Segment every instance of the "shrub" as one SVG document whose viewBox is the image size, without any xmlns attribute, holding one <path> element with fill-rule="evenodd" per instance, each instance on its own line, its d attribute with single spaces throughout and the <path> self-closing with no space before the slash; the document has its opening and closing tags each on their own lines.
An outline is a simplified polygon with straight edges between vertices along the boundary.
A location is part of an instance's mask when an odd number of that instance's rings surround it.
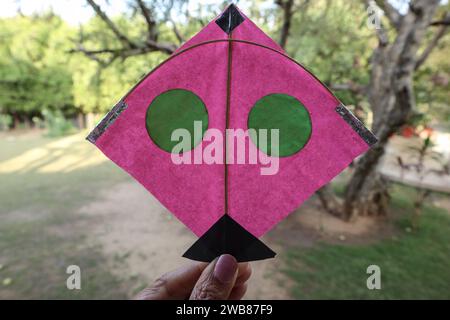
<svg viewBox="0 0 450 320">
<path fill-rule="evenodd" d="M 0 131 L 8 131 L 11 126 L 13 122 L 13 119 L 11 115 L 5 114 L 0 114 Z"/>
<path fill-rule="evenodd" d="M 62 136 L 67 135 L 74 132 L 75 128 L 71 122 L 64 117 L 61 111 L 57 110 L 58 111 L 43 110 L 42 113 L 44 117 L 45 125 L 47 129 L 47 136 L 54 137 Z"/>
</svg>

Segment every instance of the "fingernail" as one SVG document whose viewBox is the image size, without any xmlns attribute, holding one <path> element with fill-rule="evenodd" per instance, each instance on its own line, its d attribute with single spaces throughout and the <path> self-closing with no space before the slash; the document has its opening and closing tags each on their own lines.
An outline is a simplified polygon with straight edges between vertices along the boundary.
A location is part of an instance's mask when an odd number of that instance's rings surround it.
<svg viewBox="0 0 450 320">
<path fill-rule="evenodd" d="M 234 277 L 238 267 L 236 259 L 233 256 L 226 254 L 222 255 L 221 255 L 216 263 L 214 270 L 214 277 L 223 283 L 227 283 L 233 280 Z"/>
</svg>

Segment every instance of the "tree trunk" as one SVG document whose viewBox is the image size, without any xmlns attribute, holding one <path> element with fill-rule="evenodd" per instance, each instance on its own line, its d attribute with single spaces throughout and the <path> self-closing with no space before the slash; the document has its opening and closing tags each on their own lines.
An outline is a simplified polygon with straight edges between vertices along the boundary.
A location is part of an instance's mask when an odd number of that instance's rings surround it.
<svg viewBox="0 0 450 320">
<path fill-rule="evenodd" d="M 396 22 L 397 35 L 395 41 L 390 44 L 387 43 L 387 37 L 383 30 L 379 31 L 379 46 L 374 52 L 372 59 L 371 81 L 368 90 L 368 99 L 374 114 L 373 131 L 380 141 L 360 159 L 346 189 L 343 209 L 345 218 L 349 220 L 358 215 L 374 215 L 385 214 L 387 210 L 388 196 L 386 189 L 386 184 L 377 173 L 376 168 L 385 150 L 389 137 L 405 124 L 415 105 L 413 90 L 413 76 L 417 61 L 417 51 L 429 25 L 439 4 L 439 0 L 419 0 L 411 2 L 409 12 L 404 16 L 398 16 L 401 20 Z"/>
<path fill-rule="evenodd" d="M 326 212 L 337 217 L 342 218 L 342 209 L 341 211 L 342 206 L 337 197 L 334 194 L 332 189 L 331 191 L 330 185 L 326 185 L 317 191 L 317 194 L 322 205 Z"/>
<path fill-rule="evenodd" d="M 283 10 L 283 22 L 281 30 L 280 39 L 279 43 L 282 48 L 285 49 L 289 35 L 291 24 L 293 12 L 293 8 L 294 0 L 286 0 L 284 1 L 277 1 L 277 3 Z"/>
<path fill-rule="evenodd" d="M 80 130 L 84 129 L 86 128 L 85 121 L 85 115 L 83 113 L 79 112 L 77 115 L 77 125 Z"/>
</svg>

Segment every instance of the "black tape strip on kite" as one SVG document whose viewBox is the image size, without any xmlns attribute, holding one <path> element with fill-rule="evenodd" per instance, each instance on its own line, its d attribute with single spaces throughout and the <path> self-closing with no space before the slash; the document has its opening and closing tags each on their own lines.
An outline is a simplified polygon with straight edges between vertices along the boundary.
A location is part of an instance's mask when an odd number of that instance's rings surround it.
<svg viewBox="0 0 450 320">
<path fill-rule="evenodd" d="M 127 104 L 122 100 L 121 100 L 110 110 L 100 122 L 90 133 L 87 137 L 86 139 L 92 143 L 95 144 L 97 140 L 118 117 L 127 107 Z"/>
<path fill-rule="evenodd" d="M 335 108 L 335 111 L 352 127 L 355 132 L 357 132 L 360 137 L 370 146 L 374 145 L 378 140 L 376 136 L 368 129 L 364 125 L 352 112 L 347 109 L 344 105 L 341 104 Z"/>
</svg>

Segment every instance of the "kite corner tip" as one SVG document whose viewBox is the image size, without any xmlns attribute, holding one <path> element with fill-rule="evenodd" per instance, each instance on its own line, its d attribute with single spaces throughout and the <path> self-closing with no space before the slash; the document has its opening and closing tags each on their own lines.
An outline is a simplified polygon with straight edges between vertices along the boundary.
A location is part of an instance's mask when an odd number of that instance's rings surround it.
<svg viewBox="0 0 450 320">
<path fill-rule="evenodd" d="M 245 20 L 244 16 L 240 13 L 240 11 L 237 6 L 233 3 L 230 3 L 215 21 L 218 26 L 226 33 L 229 34 Z"/>
<path fill-rule="evenodd" d="M 217 257 L 223 254 L 229 254 L 235 257 L 238 262 L 246 262 L 274 258 L 276 253 L 244 228 L 227 214 L 225 214 L 204 233 L 183 255 L 183 257 L 193 260 L 205 262 L 211 262 Z"/>
</svg>

